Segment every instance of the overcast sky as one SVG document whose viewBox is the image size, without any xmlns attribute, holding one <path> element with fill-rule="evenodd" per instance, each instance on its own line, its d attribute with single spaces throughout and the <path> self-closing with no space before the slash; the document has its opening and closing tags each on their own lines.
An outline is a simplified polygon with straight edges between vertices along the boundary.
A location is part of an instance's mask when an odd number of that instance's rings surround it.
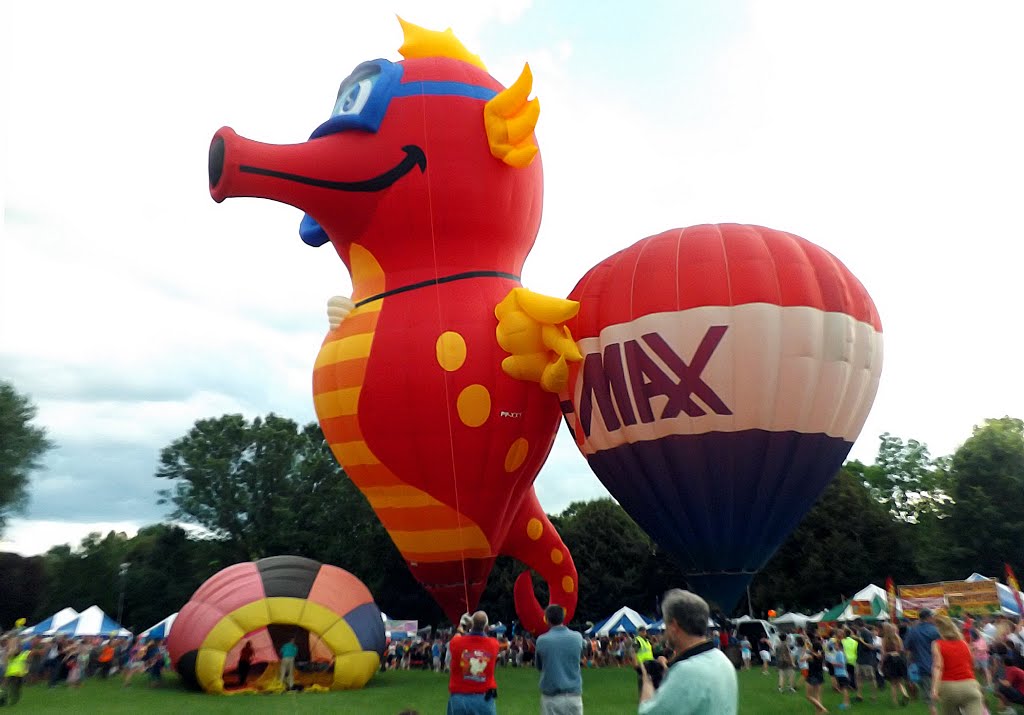
<svg viewBox="0 0 1024 715">
<path fill-rule="evenodd" d="M 755 223 L 799 234 L 834 253 L 862 280 L 880 309 L 887 359 L 875 407 L 851 456 L 871 462 L 882 431 L 926 441 L 935 455 L 951 453 L 984 417 L 1024 416 L 1024 380 L 1020 379 L 1024 168 L 1024 4 L 1017 2 L 589 2 L 584 5 L 546 0 L 439 2 L 224 2 L 168 4 L 16 0 L 0 7 L 3 232 L 0 256 L 0 375 L 32 398 L 57 447 L 33 479 L 29 511 L 9 528 L 0 547 L 28 554 L 108 528 L 130 529 L 162 519 L 153 475 L 159 450 L 200 419 L 236 411 L 252 417 L 272 411 L 305 422 L 315 419 L 310 391 L 312 364 L 326 328 L 325 301 L 350 290 L 347 272 L 331 248 L 311 249 L 298 240 L 299 211 L 273 202 L 238 199 L 217 206 L 208 196 L 206 154 L 213 131 L 226 124 L 248 137 L 274 143 L 300 142 L 329 115 L 340 80 L 360 61 L 380 57 L 397 60 L 401 34 L 394 12 L 427 27 L 451 27 L 506 85 L 529 60 L 543 109 L 537 131 L 545 166 L 545 214 L 539 238 L 523 272 L 524 285 L 563 296 L 592 265 L 641 238 L 674 227 L 713 222 Z M 605 492 L 564 432 L 536 484 L 548 512 Z"/>
</svg>

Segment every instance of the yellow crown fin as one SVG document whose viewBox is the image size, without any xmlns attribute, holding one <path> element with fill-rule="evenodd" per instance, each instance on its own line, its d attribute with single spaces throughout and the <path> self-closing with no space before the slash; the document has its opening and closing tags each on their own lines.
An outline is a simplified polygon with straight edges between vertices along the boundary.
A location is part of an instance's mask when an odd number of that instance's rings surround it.
<svg viewBox="0 0 1024 715">
<path fill-rule="evenodd" d="M 427 29 L 406 21 L 402 17 L 397 16 L 404 33 L 404 41 L 398 52 L 406 59 L 415 59 L 433 57 L 443 57 L 460 60 L 473 65 L 484 71 L 488 71 L 479 56 L 468 51 L 449 27 L 443 32 Z"/>
<path fill-rule="evenodd" d="M 484 109 L 485 127 L 492 155 L 509 165 L 518 168 L 523 168 L 531 163 L 538 150 L 532 138 L 535 127 L 539 117 L 540 107 L 538 98 L 528 99 L 532 86 L 533 79 L 529 64 L 525 64 L 520 76 L 512 85 L 498 94 L 486 103 Z"/>
</svg>

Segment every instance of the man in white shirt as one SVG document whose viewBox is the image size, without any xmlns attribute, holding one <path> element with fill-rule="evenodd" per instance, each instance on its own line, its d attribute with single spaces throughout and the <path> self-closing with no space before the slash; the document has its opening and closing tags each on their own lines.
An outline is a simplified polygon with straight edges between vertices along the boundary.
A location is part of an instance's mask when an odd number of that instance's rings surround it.
<svg viewBox="0 0 1024 715">
<path fill-rule="evenodd" d="M 709 608 L 706 602 L 696 594 L 679 589 L 673 589 L 666 594 L 662 603 L 666 638 L 677 654 L 656 691 L 647 668 L 643 669 L 639 711 L 639 715 L 736 715 L 738 706 L 738 689 L 736 672 L 728 657 L 706 638 Z"/>
</svg>

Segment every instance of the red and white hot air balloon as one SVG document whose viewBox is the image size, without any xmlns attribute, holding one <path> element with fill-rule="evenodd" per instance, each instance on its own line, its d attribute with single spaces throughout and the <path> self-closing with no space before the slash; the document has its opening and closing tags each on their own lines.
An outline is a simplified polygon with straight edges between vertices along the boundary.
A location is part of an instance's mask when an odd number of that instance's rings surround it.
<svg viewBox="0 0 1024 715">
<path fill-rule="evenodd" d="M 603 261 L 584 276 L 569 297 L 581 303 L 579 314 L 568 323 L 584 359 L 569 366 L 569 389 L 561 395 L 563 410 L 580 448 L 597 476 L 637 523 L 688 569 L 691 586 L 726 609 L 733 607 L 755 572 L 763 566 L 837 473 L 866 420 L 878 386 L 882 363 L 882 329 L 876 308 L 863 286 L 838 259 L 813 243 L 792 234 L 755 226 L 722 224 L 671 230 L 645 239 Z"/>
</svg>

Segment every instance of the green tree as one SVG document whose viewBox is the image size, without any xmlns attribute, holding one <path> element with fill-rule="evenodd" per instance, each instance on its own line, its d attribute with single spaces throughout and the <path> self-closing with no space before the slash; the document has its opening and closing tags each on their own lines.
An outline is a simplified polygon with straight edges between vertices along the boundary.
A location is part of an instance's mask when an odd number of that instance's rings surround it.
<svg viewBox="0 0 1024 715">
<path fill-rule="evenodd" d="M 216 547 L 223 546 L 214 540 L 190 539 L 186 531 L 176 524 L 155 524 L 144 527 L 127 543 L 122 563 L 128 564 L 124 581 L 124 597 L 122 624 L 136 632 L 149 627 L 181 608 L 204 581 L 228 564 Z"/>
<path fill-rule="evenodd" d="M 752 583 L 752 599 L 756 610 L 762 612 L 771 608 L 812 612 L 836 604 L 843 595 L 848 598 L 868 584 L 882 582 L 890 574 L 900 583 L 915 572 L 911 546 L 885 508 L 864 488 L 859 476 L 852 475 L 844 469 L 831 483 L 817 503 Z"/>
<path fill-rule="evenodd" d="M 885 506 L 896 520 L 916 524 L 922 517 L 930 516 L 945 517 L 953 500 L 949 495 L 949 457 L 933 459 L 930 454 L 927 445 L 914 439 L 905 440 L 884 432 L 879 438 L 880 442 L 877 456 L 873 465 L 867 466 L 857 461 L 851 461 L 844 466 L 847 471 L 861 478 L 875 499 Z"/>
<path fill-rule="evenodd" d="M 19 394 L 9 382 L 0 381 L 0 534 L 13 513 L 21 511 L 27 504 L 29 476 L 31 472 L 39 467 L 41 458 L 51 446 L 44 429 L 31 424 L 36 415 L 36 409 L 28 397 Z"/>
<path fill-rule="evenodd" d="M 657 552 L 649 537 L 633 522 L 620 505 L 608 498 L 584 502 L 573 502 L 552 521 L 572 555 L 579 575 L 579 596 L 576 621 L 596 620 L 605 617 L 625 605 L 646 613 L 652 612 L 654 603 L 647 586 L 650 580 L 649 561 Z"/>
<path fill-rule="evenodd" d="M 173 505 L 171 517 L 199 525 L 209 533 L 212 542 L 224 545 L 226 564 L 284 554 L 304 556 L 344 568 L 360 578 L 377 597 L 378 606 L 397 617 L 437 623 L 441 612 L 415 580 L 364 496 L 339 467 L 318 425 L 312 423 L 300 428 L 295 422 L 272 414 L 249 422 L 239 414 L 198 421 L 188 434 L 163 449 L 156 477 L 172 480 L 173 487 L 161 491 L 161 502 Z"/>
<path fill-rule="evenodd" d="M 964 578 L 974 570 L 989 575 L 1001 575 L 1004 562 L 1009 562 L 1019 574 L 1024 564 L 1020 535 L 1024 530 L 1024 421 L 1004 416 L 998 419 L 990 419 L 974 429 L 973 434 L 953 455 L 951 465 L 953 504 L 948 521 L 950 544 L 951 566 L 956 569 L 955 578 Z"/>
<path fill-rule="evenodd" d="M 30 622 L 40 602 L 44 598 L 46 585 L 44 562 L 43 558 L 38 556 L 26 557 L 11 553 L 0 553 L 0 632 L 12 627 L 16 620 L 23 617 Z"/>
<path fill-rule="evenodd" d="M 359 494 L 353 489 L 326 446 L 318 426 L 312 424 L 300 429 L 296 422 L 273 415 L 247 422 L 240 414 L 198 421 L 188 434 L 162 450 L 157 476 L 174 482 L 170 489 L 160 490 L 161 502 L 174 505 L 171 517 L 200 525 L 214 537 L 230 544 L 239 560 L 254 560 L 267 556 L 288 553 L 322 559 L 337 553 L 331 546 L 340 540 L 360 540 L 373 515 Z"/>
<path fill-rule="evenodd" d="M 34 615 L 37 619 L 47 616 L 61 608 L 69 606 L 80 611 L 92 605 L 97 605 L 112 617 L 116 617 L 120 584 L 120 564 L 124 562 L 128 551 L 129 538 L 125 533 L 111 531 L 106 534 L 92 533 L 85 537 L 77 548 L 66 545 L 52 547 L 43 557 L 47 578 L 46 598 L 42 600 Z"/>
</svg>

